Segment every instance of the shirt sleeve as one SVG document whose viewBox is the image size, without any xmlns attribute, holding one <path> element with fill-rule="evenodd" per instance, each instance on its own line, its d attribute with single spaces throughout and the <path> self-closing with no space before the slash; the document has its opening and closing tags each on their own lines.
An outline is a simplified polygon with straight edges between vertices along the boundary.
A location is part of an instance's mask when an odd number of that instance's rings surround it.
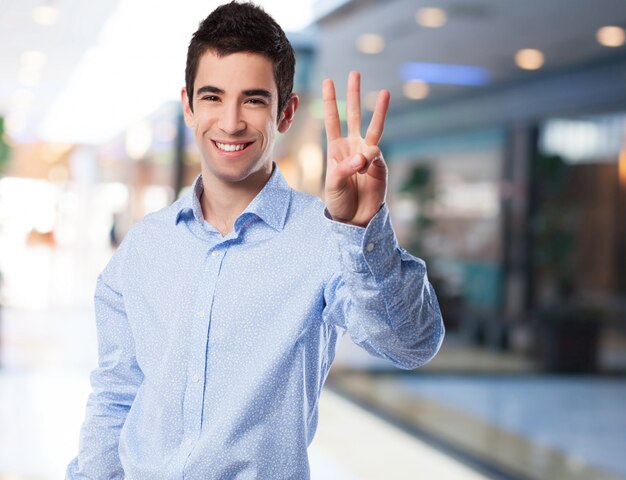
<svg viewBox="0 0 626 480">
<path fill-rule="evenodd" d="M 443 340 L 445 330 L 435 292 L 428 280 L 425 262 L 413 256 L 399 246 L 390 221 L 388 208 L 385 203 L 365 228 L 332 221 L 325 211 L 339 257 L 340 271 L 333 276 L 326 289 L 324 320 L 347 329 L 353 341 L 374 355 L 387 359 L 400 368 L 413 369 L 427 363 L 438 351 Z"/>
<path fill-rule="evenodd" d="M 120 432 L 136 394 L 137 390 L 143 379 L 143 375 L 136 362 L 134 342 L 124 306 L 124 300 L 120 290 L 124 243 L 98 278 L 95 294 L 95 312 L 98 337 L 99 365 L 91 374 L 92 393 L 88 397 L 85 419 L 81 429 L 78 456 L 68 465 L 65 479 L 124 479 L 124 473 L 120 462 L 118 450 Z"/>
</svg>

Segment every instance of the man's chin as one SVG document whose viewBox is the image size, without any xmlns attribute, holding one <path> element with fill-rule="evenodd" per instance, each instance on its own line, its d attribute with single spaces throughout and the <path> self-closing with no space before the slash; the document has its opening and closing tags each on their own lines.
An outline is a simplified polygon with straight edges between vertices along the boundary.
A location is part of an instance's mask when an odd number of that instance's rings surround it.
<svg viewBox="0 0 626 480">
<path fill-rule="evenodd" d="M 239 187 L 252 186 L 265 183 L 271 174 L 272 169 L 270 165 L 269 169 L 265 167 L 259 168 L 237 168 L 237 166 L 232 166 L 231 168 L 209 169 L 209 175 L 222 184 L 232 185 L 234 187 Z"/>
</svg>

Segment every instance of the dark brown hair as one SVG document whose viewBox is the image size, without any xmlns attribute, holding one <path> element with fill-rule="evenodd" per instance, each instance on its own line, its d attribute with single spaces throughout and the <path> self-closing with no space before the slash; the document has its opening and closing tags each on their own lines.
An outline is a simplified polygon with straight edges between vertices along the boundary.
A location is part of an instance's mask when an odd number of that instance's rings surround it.
<svg viewBox="0 0 626 480">
<path fill-rule="evenodd" d="M 239 52 L 259 53 L 272 61 L 278 96 L 278 114 L 282 113 L 292 93 L 295 68 L 295 56 L 294 51 L 284 32 L 274 19 L 261 8 L 250 2 L 242 3 L 233 2 L 217 7 L 206 19 L 201 22 L 198 29 L 193 35 L 188 48 L 185 75 L 185 81 L 190 107 L 193 112 L 193 103 L 194 83 L 200 59 L 205 52 L 210 50 L 220 57 Z"/>
</svg>

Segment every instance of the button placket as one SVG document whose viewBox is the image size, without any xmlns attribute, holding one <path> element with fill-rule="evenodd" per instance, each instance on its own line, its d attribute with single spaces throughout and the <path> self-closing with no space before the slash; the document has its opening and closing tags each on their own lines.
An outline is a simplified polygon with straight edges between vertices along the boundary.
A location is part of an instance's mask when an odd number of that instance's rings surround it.
<svg viewBox="0 0 626 480">
<path fill-rule="evenodd" d="M 188 393 L 185 397 L 184 407 L 184 427 L 185 437 L 184 444 L 191 448 L 200 431 L 203 406 L 203 389 L 205 372 L 203 368 L 198 366 L 205 364 L 206 349 L 210 328 L 210 320 L 213 296 L 225 250 L 215 246 L 214 249 L 208 251 L 204 261 L 204 270 L 198 291 L 193 316 L 193 336 L 187 373 L 187 389 Z"/>
</svg>

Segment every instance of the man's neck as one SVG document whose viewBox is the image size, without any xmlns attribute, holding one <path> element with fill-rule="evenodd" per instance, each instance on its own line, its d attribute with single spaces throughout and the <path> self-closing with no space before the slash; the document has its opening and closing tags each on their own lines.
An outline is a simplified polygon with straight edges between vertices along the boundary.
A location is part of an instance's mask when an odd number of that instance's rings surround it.
<svg viewBox="0 0 626 480">
<path fill-rule="evenodd" d="M 253 178 L 248 178 L 246 182 L 236 183 L 227 183 L 220 180 L 211 175 L 203 175 L 203 191 L 200 202 L 205 220 L 218 230 L 223 237 L 233 230 L 234 222 L 263 188 L 269 179 L 272 171 L 270 169 L 269 173 L 257 175 Z"/>
</svg>

